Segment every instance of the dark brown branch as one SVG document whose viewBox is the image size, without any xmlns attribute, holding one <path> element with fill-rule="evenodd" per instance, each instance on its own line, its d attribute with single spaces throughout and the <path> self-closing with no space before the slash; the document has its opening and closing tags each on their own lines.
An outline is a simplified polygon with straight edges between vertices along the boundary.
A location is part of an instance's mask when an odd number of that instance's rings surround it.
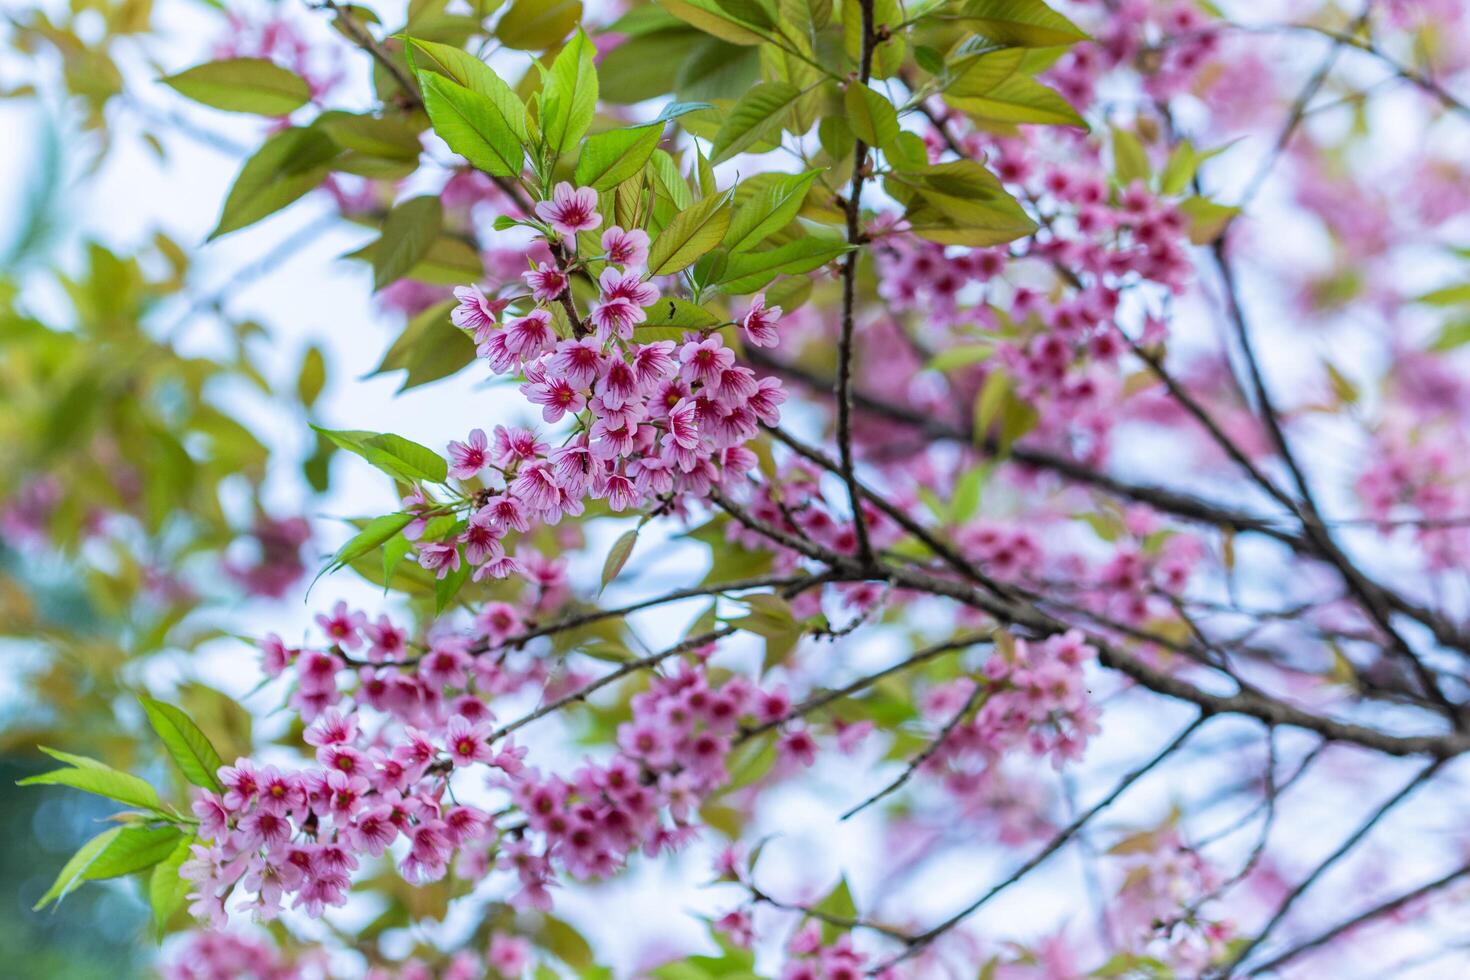
<svg viewBox="0 0 1470 980">
<path fill-rule="evenodd" d="M 1066 480 L 1144 505 L 1177 518 L 1239 533 L 1259 534 L 1284 544 L 1300 556 L 1323 560 L 1316 542 L 1283 526 L 1282 519 L 1254 514 L 1174 489 L 1122 480 L 1055 453 L 1020 444 L 1010 448 L 1011 461 L 1053 473 Z M 1470 634 L 1438 612 L 1413 601 L 1398 592 L 1365 577 L 1362 582 L 1390 608 L 1419 622 L 1444 646 L 1470 656 Z M 914 428 L 930 438 L 975 445 L 973 432 L 929 415 L 855 391 L 854 403 L 873 415 Z M 783 362 L 756 348 L 750 348 L 746 355 L 753 362 L 817 390 L 831 390 L 830 380 L 796 365 Z M 994 455 L 999 447 L 989 439 L 978 447 Z"/>
<path fill-rule="evenodd" d="M 1232 694 L 1214 694 L 1122 651 L 1106 638 L 1085 630 L 1087 641 L 1097 649 L 1100 664 L 1129 677 L 1155 693 L 1194 704 L 1207 714 L 1230 713 L 1254 718 L 1272 725 L 1285 725 L 1310 731 L 1332 740 L 1352 743 L 1394 756 L 1426 755 L 1436 758 L 1448 758 L 1470 750 L 1470 737 L 1463 734 L 1395 735 L 1360 724 L 1314 714 L 1252 688 L 1243 688 Z M 1077 627 L 1026 604 L 1003 602 L 964 583 L 909 569 L 880 564 L 874 571 L 859 569 L 851 558 L 807 540 L 794 537 L 758 519 L 717 492 L 710 494 L 715 503 L 745 526 L 809 558 L 824 563 L 836 574 L 886 581 L 897 587 L 948 597 L 991 615 L 999 622 L 1045 637 Z"/>
<path fill-rule="evenodd" d="M 868 167 L 868 148 L 862 139 L 855 140 L 853 172 L 845 209 L 847 240 L 852 249 L 846 256 L 842 272 L 842 306 L 837 373 L 834 389 L 837 406 L 836 436 L 841 464 L 841 475 L 846 482 L 860 559 L 866 564 L 872 561 L 872 549 L 855 477 L 851 427 L 853 355 L 856 309 L 856 277 L 863 239 L 861 224 L 861 197 Z M 859 0 L 861 15 L 861 43 L 858 79 L 854 84 L 866 85 L 870 77 L 876 37 L 874 30 L 874 0 Z"/>
</svg>

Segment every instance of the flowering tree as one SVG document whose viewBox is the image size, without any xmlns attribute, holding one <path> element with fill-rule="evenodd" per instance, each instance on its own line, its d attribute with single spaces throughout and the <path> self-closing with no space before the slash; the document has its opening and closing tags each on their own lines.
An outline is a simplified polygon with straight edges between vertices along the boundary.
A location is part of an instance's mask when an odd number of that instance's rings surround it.
<svg viewBox="0 0 1470 980">
<path fill-rule="evenodd" d="M 560 896 L 691 848 L 713 846 L 719 900 L 707 949 L 641 965 L 648 977 L 1381 976 L 1383 959 L 1449 964 L 1428 913 L 1465 895 L 1464 829 L 1451 819 L 1387 837 L 1379 825 L 1453 812 L 1456 761 L 1468 748 L 1464 577 L 1468 484 L 1463 469 L 1466 178 L 1457 158 L 1470 110 L 1452 91 L 1470 56 L 1458 2 L 1300 9 L 1286 22 L 1233 22 L 1212 5 L 1131 0 L 1054 9 L 1037 0 L 662 0 L 585 18 L 580 3 L 412 4 L 401 28 L 360 5 L 319 5 L 374 86 L 375 104 L 356 112 L 285 21 L 237 22 L 220 57 L 164 78 L 183 98 L 278 120 L 235 178 L 212 237 L 227 235 L 322 192 L 379 236 L 355 255 L 407 324 L 381 364 L 418 386 L 466 369 L 512 387 L 536 425 L 444 407 L 454 436 L 443 453 L 395 434 L 318 427 L 321 444 L 361 458 L 395 483 L 399 509 L 365 516 L 322 571 L 380 584 L 383 608 L 324 607 L 304 643 L 258 630 L 259 669 L 294 723 L 280 743 L 230 761 L 169 698 L 142 697 L 147 720 L 193 790 L 177 796 L 86 756 L 50 750 L 63 767 L 28 780 L 85 789 L 128 807 L 62 869 L 46 901 L 91 880 L 141 873 L 160 931 L 194 923 L 166 958 L 176 977 L 373 970 L 379 976 L 607 976 L 606 958 L 557 915 Z M 871 823 L 880 854 L 852 856 L 855 887 L 771 867 L 770 851 L 803 830 L 788 791 L 823 779 L 846 755 L 864 760 L 824 821 Z M 1025 914 L 1010 928 L 986 917 L 1002 905 Z"/>
</svg>

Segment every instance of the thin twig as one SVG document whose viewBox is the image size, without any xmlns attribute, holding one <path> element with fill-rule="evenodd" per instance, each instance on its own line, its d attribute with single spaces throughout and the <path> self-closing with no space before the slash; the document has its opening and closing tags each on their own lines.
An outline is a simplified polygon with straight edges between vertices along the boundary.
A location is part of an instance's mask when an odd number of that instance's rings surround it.
<svg viewBox="0 0 1470 980">
<path fill-rule="evenodd" d="M 1285 897 L 1272 916 L 1255 936 L 1237 950 L 1232 958 L 1211 975 L 1227 979 L 1271 933 L 1305 892 L 1340 859 L 1351 850 L 1392 810 L 1434 775 L 1445 761 L 1437 758 L 1422 769 L 1396 793 L 1381 805 L 1363 822 L 1330 854 L 1324 859 Z"/>
<path fill-rule="evenodd" d="M 1074 820 L 1054 837 L 1045 847 L 1008 876 L 958 912 L 912 939 L 902 953 L 885 963 L 883 967 L 890 967 L 912 957 L 986 904 L 993 898 L 1014 884 L 1064 846 L 1099 813 L 1113 804 L 1128 788 L 1171 756 L 1211 717 L 1209 713 L 1201 713 L 1159 752 L 1149 760 L 1127 774 L 1105 797 Z"/>
<path fill-rule="evenodd" d="M 845 821 L 900 789 L 932 757 L 941 749 L 956 729 L 975 709 L 988 692 L 986 684 L 975 682 L 971 692 L 962 706 L 949 720 L 935 737 L 904 769 L 897 778 L 880 790 L 844 812 L 839 819 Z"/>
</svg>

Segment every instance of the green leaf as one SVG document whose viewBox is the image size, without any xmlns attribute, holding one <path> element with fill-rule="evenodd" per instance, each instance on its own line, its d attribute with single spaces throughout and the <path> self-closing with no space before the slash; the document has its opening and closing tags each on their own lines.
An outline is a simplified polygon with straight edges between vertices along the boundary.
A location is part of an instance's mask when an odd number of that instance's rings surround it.
<svg viewBox="0 0 1470 980">
<path fill-rule="evenodd" d="M 340 151 L 336 144 L 325 132 L 308 128 L 289 128 L 271 137 L 243 166 L 228 194 L 219 221 L 209 237 L 210 241 L 254 223 L 285 207 L 318 186 L 330 171 L 330 163 Z"/>
<path fill-rule="evenodd" d="M 1432 352 L 1442 352 L 1459 348 L 1470 342 L 1470 319 L 1454 321 L 1444 326 L 1429 347 Z"/>
<path fill-rule="evenodd" d="M 640 332 L 647 328 L 662 328 L 684 330 L 702 330 L 717 325 L 721 322 L 719 318 L 701 306 L 682 299 L 670 298 L 664 299 L 645 309 L 647 320 L 636 328 Z"/>
<path fill-rule="evenodd" d="M 639 531 L 635 528 L 626 532 L 619 537 L 610 550 L 605 560 L 601 577 L 601 588 L 605 589 L 618 575 L 630 557 L 637 542 Z"/>
<path fill-rule="evenodd" d="M 1187 189 L 1196 172 L 1202 158 L 1197 154 L 1190 140 L 1182 140 L 1171 152 L 1162 172 L 1160 182 L 1160 193 L 1165 196 L 1173 196 L 1181 193 Z"/>
<path fill-rule="evenodd" d="M 887 98 L 870 87 L 854 82 L 848 86 L 844 99 L 847 123 L 858 137 L 870 146 L 882 148 L 896 139 L 900 131 L 896 111 Z"/>
<path fill-rule="evenodd" d="M 760 244 L 767 238 L 784 228 L 794 219 L 804 203 L 811 186 L 820 172 L 813 170 L 803 174 L 785 175 L 774 175 L 751 200 L 742 202 L 736 209 L 722 244 L 732 253 L 746 251 Z"/>
<path fill-rule="evenodd" d="M 407 482 L 424 481 L 442 484 L 447 478 L 447 464 L 444 458 L 426 447 L 400 436 L 355 430 L 330 430 L 315 426 L 313 428 L 339 447 L 360 456 L 389 475 Z"/>
<path fill-rule="evenodd" d="M 989 40 L 1016 47 L 1047 47 L 1072 44 L 1087 39 L 1087 35 L 1081 31 L 1068 19 L 1050 8 L 1040 0 L 969 0 L 959 14 L 959 18 Z"/>
<path fill-rule="evenodd" d="M 995 348 L 987 343 L 977 343 L 958 346 L 941 351 L 931 358 L 926 366 L 927 370 L 946 371 L 981 363 L 989 358 L 995 353 Z"/>
<path fill-rule="evenodd" d="M 385 472 L 415 481 L 421 480 L 442 484 L 447 478 L 447 463 L 441 455 L 415 442 L 394 434 L 380 434 L 364 441 L 364 458 Z"/>
<path fill-rule="evenodd" d="M 490 100 L 506 125 L 520 142 L 524 143 L 529 139 L 525 106 L 520 97 L 486 63 L 458 47 L 409 37 L 410 52 L 421 71 L 431 69 L 444 75 L 461 86 Z"/>
<path fill-rule="evenodd" d="M 73 768 L 56 770 L 19 780 L 17 785 L 64 785 L 120 802 L 136 808 L 162 813 L 167 812 L 163 803 L 152 786 L 138 777 L 114 769 L 96 760 L 57 751 L 41 746 L 40 750 L 57 759 L 71 764 Z"/>
<path fill-rule="evenodd" d="M 304 407 L 310 408 L 319 396 L 324 386 L 326 378 L 326 371 L 323 353 L 317 345 L 311 345 L 304 354 L 297 381 L 297 391 L 298 397 Z"/>
<path fill-rule="evenodd" d="M 476 346 L 468 334 L 448 323 L 447 316 L 453 301 L 446 301 L 429 308 L 414 317 L 372 373 L 376 375 L 404 369 L 407 373 L 399 392 L 450 376 L 475 361 Z"/>
<path fill-rule="evenodd" d="M 496 34 L 505 46 L 520 50 L 543 50 L 553 46 L 565 38 L 581 22 L 583 6 L 580 0 L 517 0 L 501 18 L 496 27 Z"/>
<path fill-rule="evenodd" d="M 1006 401 L 1010 396 L 1012 388 L 1011 380 L 1006 370 L 1001 367 L 995 367 L 987 376 L 974 405 L 974 437 L 977 443 L 983 443 Z"/>
<path fill-rule="evenodd" d="M 382 580 L 385 595 L 393 579 L 393 573 L 405 556 L 412 550 L 413 544 L 406 537 L 399 535 L 388 540 L 383 548 Z"/>
<path fill-rule="evenodd" d="M 157 935 L 161 936 L 172 918 L 183 905 L 192 883 L 182 878 L 179 871 L 190 856 L 190 846 L 198 841 L 197 837 L 187 836 L 178 841 L 169 855 L 153 867 L 148 886 L 148 896 Z"/>
<path fill-rule="evenodd" d="M 374 287 L 377 291 L 400 279 L 425 258 L 440 233 L 443 216 L 442 205 L 437 197 L 425 195 L 407 200 L 393 207 L 385 219 L 381 236 L 373 257 Z"/>
<path fill-rule="evenodd" d="M 218 753 L 201 730 L 182 709 L 145 696 L 140 698 L 150 723 L 184 776 L 192 784 L 218 793 L 224 791 L 216 775 L 224 764 Z"/>
<path fill-rule="evenodd" d="M 66 862 L 53 883 L 32 908 L 36 912 L 51 902 L 60 900 L 84 880 L 83 876 L 86 870 L 101 853 L 122 831 L 122 827 L 114 827 L 90 839 Z"/>
<path fill-rule="evenodd" d="M 631 104 L 665 96 L 676 86 L 679 77 L 672 67 L 689 65 L 692 57 L 709 38 L 675 20 L 673 29 L 660 30 L 628 38 L 605 54 L 599 62 L 600 94 L 603 101 L 618 104 Z"/>
<path fill-rule="evenodd" d="M 237 58 L 208 62 L 160 80 L 188 98 L 216 109 L 277 117 L 286 115 L 306 104 L 310 97 L 310 90 L 307 82 L 295 73 L 263 58 Z"/>
<path fill-rule="evenodd" d="M 575 147 L 587 131 L 595 112 L 598 95 L 598 80 L 594 62 L 594 47 L 583 31 L 579 30 L 557 56 L 547 76 L 542 94 L 541 129 L 547 145 L 555 153 L 564 153 Z"/>
<path fill-rule="evenodd" d="M 1151 171 L 1147 153 L 1139 139 L 1132 133 L 1119 127 L 1113 127 L 1112 140 L 1115 175 L 1120 185 L 1127 186 L 1136 180 L 1147 182 Z"/>
<path fill-rule="evenodd" d="M 1190 219 L 1189 238 L 1193 244 L 1203 245 L 1211 243 L 1222 234 L 1230 220 L 1240 213 L 1240 208 L 1220 204 L 1199 196 L 1192 196 L 1178 203 L 1178 210 Z"/>
<path fill-rule="evenodd" d="M 422 259 L 406 273 L 406 277 L 434 285 L 458 285 L 483 279 L 485 270 L 479 254 L 467 242 L 442 232 L 431 244 Z M 375 261 L 380 241 L 375 240 L 343 257 L 364 260 L 371 264 Z M 454 303 L 446 300 L 447 307 L 441 312 L 440 321 L 446 319 L 447 310 L 453 307 Z"/>
<path fill-rule="evenodd" d="M 914 234 L 939 243 L 977 247 L 1001 244 L 1031 233 L 1037 225 L 984 168 L 968 160 L 927 168 L 922 172 L 895 173 L 885 180 L 885 187 L 893 196 L 907 204 L 906 217 Z"/>
<path fill-rule="evenodd" d="M 85 870 L 82 877 L 87 880 L 101 880 L 118 877 L 151 867 L 168 858 L 184 835 L 175 825 L 151 827 L 140 824 L 131 824 L 120 828 L 121 832 L 112 838 Z"/>
<path fill-rule="evenodd" d="M 711 162 L 719 163 L 745 151 L 764 139 L 767 133 L 778 128 L 782 118 L 801 96 L 801 91 L 787 81 L 772 81 L 758 84 L 742 96 L 722 123 L 712 142 Z"/>
<path fill-rule="evenodd" d="M 635 128 L 613 130 L 591 136 L 583 148 L 574 173 L 575 183 L 579 186 L 587 186 L 599 191 L 606 191 L 641 172 L 662 139 L 663 125 L 653 124 Z"/>
<path fill-rule="evenodd" d="M 508 177 L 519 176 L 524 160 L 522 144 L 501 110 L 491 99 L 437 74 L 421 71 L 419 77 L 425 108 L 434 130 L 452 150 L 462 156 L 478 169 L 495 176 Z"/>
<path fill-rule="evenodd" d="M 421 152 L 420 129 L 403 119 L 344 113 L 325 113 L 314 125 L 324 131 L 342 148 L 371 156 L 395 161 L 416 162 Z"/>
<path fill-rule="evenodd" d="M 415 514 L 401 512 L 380 516 L 373 519 L 356 535 L 342 546 L 329 564 L 328 568 L 339 568 L 347 565 L 356 559 L 374 550 L 396 536 L 416 518 Z"/>
<path fill-rule="evenodd" d="M 662 124 L 690 113 L 711 110 L 717 108 L 708 102 L 671 102 L 664 108 L 652 122 Z"/>
<path fill-rule="evenodd" d="M 1457 306 L 1470 303 L 1470 281 L 1458 285 L 1441 288 L 1428 292 L 1416 297 L 1416 302 L 1439 307 Z"/>
<path fill-rule="evenodd" d="M 1015 73 L 981 96 L 959 97 L 952 93 L 946 93 L 946 100 L 957 109 L 982 121 L 1068 125 L 1086 129 L 1088 124 L 1057 92 L 1025 75 Z"/>
<path fill-rule="evenodd" d="M 461 559 L 458 568 L 448 573 L 442 578 L 437 579 L 435 583 L 435 616 L 440 615 L 454 599 L 466 581 L 471 571 L 469 563 L 464 560 L 461 552 Z"/>
<path fill-rule="evenodd" d="M 858 918 L 857 908 L 848 884 L 844 875 L 839 881 L 832 891 L 813 907 L 818 911 L 836 919 L 851 920 Z M 821 927 L 825 941 L 830 943 L 843 931 L 837 926 L 827 922 L 822 922 Z"/>
<path fill-rule="evenodd" d="M 956 522 L 962 523 L 969 520 L 977 514 L 979 510 L 983 487 L 992 469 L 987 463 L 974 467 L 965 472 L 958 481 L 950 505 L 952 519 Z"/>
<path fill-rule="evenodd" d="M 962 57 L 951 67 L 951 80 L 944 91 L 958 97 L 975 97 L 982 96 L 994 89 L 1021 69 L 1025 52 L 1019 48 L 1009 48 L 996 51 L 986 51 Z"/>
<path fill-rule="evenodd" d="M 667 275 L 682 270 L 713 248 L 722 240 L 731 222 L 731 215 L 728 206 L 732 193 L 728 192 L 705 198 L 678 213 L 661 232 L 651 246 L 648 265 L 650 276 Z"/>
<path fill-rule="evenodd" d="M 729 10 L 716 0 L 660 0 L 660 6 L 675 16 L 701 30 L 731 44 L 742 45 L 755 45 L 769 40 L 769 21 L 756 4 L 745 5 L 741 15 Z M 756 19 L 745 19 L 752 16 Z"/>
<path fill-rule="evenodd" d="M 679 171 L 678 165 L 667 151 L 659 149 L 652 155 L 650 169 L 653 175 L 656 190 L 661 190 L 677 209 L 689 208 L 694 202 L 693 192 Z"/>
<path fill-rule="evenodd" d="M 770 250 L 758 252 L 745 252 L 730 256 L 721 279 L 717 284 L 725 294 L 736 295 L 757 291 L 779 275 L 799 275 L 822 267 L 852 249 L 845 241 L 812 235 L 787 243 Z"/>
</svg>

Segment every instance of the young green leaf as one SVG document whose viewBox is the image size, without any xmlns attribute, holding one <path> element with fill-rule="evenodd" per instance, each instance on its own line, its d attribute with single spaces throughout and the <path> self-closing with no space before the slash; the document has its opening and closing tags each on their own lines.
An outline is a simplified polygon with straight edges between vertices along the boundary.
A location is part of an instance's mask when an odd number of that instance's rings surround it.
<svg viewBox="0 0 1470 980">
<path fill-rule="evenodd" d="M 150 784 L 136 776 L 116 770 L 96 760 L 57 751 L 41 746 L 41 751 L 59 760 L 71 764 L 73 768 L 55 770 L 20 780 L 17 785 L 64 785 L 120 802 L 135 808 L 161 813 L 167 812 L 164 804 Z"/>
<path fill-rule="evenodd" d="M 960 97 L 951 92 L 946 94 L 946 100 L 957 109 L 983 121 L 1011 123 L 1030 123 L 1068 125 L 1086 129 L 1088 124 L 1057 92 L 1023 74 L 1013 74 L 981 96 Z"/>
<path fill-rule="evenodd" d="M 581 22 L 583 6 L 580 0 L 517 0 L 501 18 L 496 27 L 496 35 L 505 46 L 519 50 L 538 51 L 552 47 L 566 37 Z"/>
<path fill-rule="evenodd" d="M 766 251 L 741 253 L 730 257 L 722 277 L 718 284 L 722 292 L 731 295 L 750 293 L 760 289 L 779 275 L 799 275 L 820 268 L 850 250 L 851 246 L 838 239 L 807 236 Z"/>
<path fill-rule="evenodd" d="M 149 881 L 148 894 L 156 935 L 162 935 L 168 923 L 184 903 L 187 894 L 192 887 L 192 882 L 182 878 L 180 871 L 183 864 L 190 856 L 190 847 L 198 841 L 197 837 L 187 836 L 178 840 L 170 854 L 154 866 Z"/>
<path fill-rule="evenodd" d="M 541 127 L 547 146 L 556 153 L 568 152 L 578 144 L 587 130 L 594 115 L 598 96 L 598 80 L 593 60 L 595 52 L 592 43 L 580 29 L 556 58 L 547 74 L 542 96 Z"/>
<path fill-rule="evenodd" d="M 1087 39 L 1087 35 L 1076 27 L 1070 20 L 1053 10 L 1040 0 L 969 0 L 959 12 L 958 19 L 987 39 L 1002 44 L 1021 47 L 1047 47 L 1067 45 Z"/>
<path fill-rule="evenodd" d="M 770 21 L 756 3 L 744 5 L 744 17 L 728 9 L 717 0 L 660 0 L 661 7 L 685 22 L 728 43 L 739 45 L 756 45 L 769 40 Z"/>
<path fill-rule="evenodd" d="M 676 215 L 654 241 L 650 250 L 648 268 L 651 275 L 667 275 L 682 270 L 716 246 L 724 236 L 731 221 L 729 202 L 732 194 L 727 192 L 700 200 Z"/>
<path fill-rule="evenodd" d="M 118 877 L 151 867 L 168 858 L 184 835 L 175 825 L 151 827 L 140 824 L 131 824 L 120 828 L 121 832 L 113 837 L 81 874 L 85 880 L 101 880 Z"/>
<path fill-rule="evenodd" d="M 54 901 L 59 901 L 85 879 L 83 875 L 91 864 L 124 828 L 114 827 L 95 836 L 82 845 L 64 865 L 53 883 L 32 908 L 37 911 Z"/>
<path fill-rule="evenodd" d="M 663 126 L 649 125 L 635 128 L 612 130 L 594 135 L 587 140 L 574 172 L 575 183 L 579 186 L 587 186 L 599 191 L 606 191 L 642 171 L 662 137 Z"/>
<path fill-rule="evenodd" d="M 884 147 L 897 138 L 900 130 L 896 110 L 885 96 L 868 86 L 854 82 L 848 86 L 844 99 L 847 122 L 857 136 L 871 147 Z"/>
<path fill-rule="evenodd" d="M 752 199 L 736 209 L 722 244 L 732 253 L 746 251 L 758 245 L 791 222 L 800 210 L 812 184 L 820 172 L 815 170 L 802 174 L 774 176 Z"/>
<path fill-rule="evenodd" d="M 341 568 L 362 556 L 371 552 L 398 535 L 410 523 L 416 519 L 416 515 L 409 513 L 394 513 L 373 518 L 359 533 L 341 547 L 329 564 L 329 569 Z"/>
<path fill-rule="evenodd" d="M 524 161 L 523 145 L 499 107 L 489 98 L 437 74 L 421 71 L 419 77 L 426 111 L 434 130 L 452 150 L 462 156 L 478 169 L 494 176 L 510 177 L 519 175 Z"/>
<path fill-rule="evenodd" d="M 215 792 L 222 792 L 223 788 L 218 779 L 217 772 L 224 764 L 218 753 L 205 735 L 182 709 L 145 696 L 140 698 L 150 724 L 185 777 L 190 783 Z"/>
<path fill-rule="evenodd" d="M 431 70 L 438 72 L 465 88 L 488 99 L 507 127 L 522 144 L 529 139 L 525 106 L 520 97 L 488 65 L 468 52 L 455 46 L 409 37 L 409 51 L 419 69 L 422 82 L 422 71 Z"/>
<path fill-rule="evenodd" d="M 601 588 L 605 589 L 618 575 L 630 557 L 638 539 L 638 532 L 636 528 L 626 532 L 619 537 L 609 552 L 605 560 L 601 577 Z"/>
<path fill-rule="evenodd" d="M 742 96 L 721 125 L 712 142 L 711 162 L 719 163 L 749 149 L 779 127 L 787 112 L 801 96 L 801 91 L 787 81 L 771 81 L 759 84 Z"/>
<path fill-rule="evenodd" d="M 208 62 L 160 80 L 185 96 L 215 109 L 277 117 L 286 115 L 306 104 L 310 97 L 309 84 L 298 75 L 266 59 L 260 58 L 237 58 Z"/>
<path fill-rule="evenodd" d="M 378 245 L 373 254 L 374 288 L 379 290 L 403 277 L 426 256 L 440 234 L 443 216 L 442 205 L 436 196 L 423 195 L 400 203 L 392 208 L 384 222 Z"/>
<path fill-rule="evenodd" d="M 447 463 L 443 457 L 422 445 L 394 434 L 380 434 L 363 441 L 364 458 L 385 472 L 412 481 L 424 481 L 442 484 L 447 478 Z"/>
<path fill-rule="evenodd" d="M 435 616 L 441 614 L 455 598 L 467 579 L 471 571 L 469 563 L 464 561 L 461 553 L 461 560 L 458 567 L 435 581 Z"/>
<path fill-rule="evenodd" d="M 997 367 L 988 374 L 974 405 L 974 437 L 977 443 L 983 443 L 1012 389 L 1010 376 L 1003 368 Z"/>
<path fill-rule="evenodd" d="M 320 394 L 325 383 L 326 373 L 324 357 L 320 347 L 312 344 L 304 354 L 297 381 L 297 391 L 298 397 L 304 407 L 310 408 Z"/>
<path fill-rule="evenodd" d="M 330 162 L 342 151 L 325 132 L 311 128 L 290 128 L 270 137 L 260 149 L 246 161 L 228 193 L 219 220 L 208 238 L 212 240 L 254 223 L 285 207 L 318 186 L 330 171 Z"/>
<path fill-rule="evenodd" d="M 951 68 L 950 81 L 945 90 L 948 94 L 959 97 L 975 97 L 982 96 L 994 89 L 1021 69 L 1025 52 L 1019 48 L 1008 48 L 999 50 L 986 50 L 961 57 Z"/>
<path fill-rule="evenodd" d="M 447 464 L 443 457 L 424 446 L 397 435 L 375 433 L 359 430 L 329 430 L 313 425 L 314 429 L 338 447 L 360 456 L 389 475 L 406 482 L 420 482 L 443 483 L 447 478 Z"/>
<path fill-rule="evenodd" d="M 666 298 L 645 309 L 646 320 L 636 328 L 640 335 L 646 329 L 702 330 L 720 324 L 720 319 L 701 306 L 682 299 Z"/>
<path fill-rule="evenodd" d="M 1115 175 L 1120 185 L 1126 186 L 1136 180 L 1148 182 L 1151 170 L 1146 150 L 1136 135 L 1119 127 L 1114 127 L 1112 134 L 1114 169 Z"/>
<path fill-rule="evenodd" d="M 334 112 L 324 114 L 313 124 L 325 132 L 343 149 L 385 160 L 415 163 L 421 153 L 420 128 L 401 118 L 373 116 Z"/>
</svg>

